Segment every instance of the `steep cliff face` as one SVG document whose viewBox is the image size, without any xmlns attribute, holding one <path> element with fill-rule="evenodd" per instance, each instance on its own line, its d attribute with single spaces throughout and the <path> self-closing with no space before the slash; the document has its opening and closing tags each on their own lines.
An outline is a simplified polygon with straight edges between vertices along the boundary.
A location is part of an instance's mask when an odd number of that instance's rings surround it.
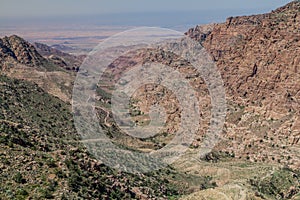
<svg viewBox="0 0 300 200">
<path fill-rule="evenodd" d="M 231 17 L 227 19 L 226 23 L 212 25 L 209 31 L 203 31 L 203 27 L 200 26 L 190 30 L 187 34 L 196 40 L 201 41 L 202 45 L 209 51 L 219 67 L 221 71 L 227 87 L 229 95 L 235 99 L 241 98 L 250 101 L 262 100 L 263 96 L 266 102 L 275 93 L 284 96 L 295 97 L 294 100 L 299 98 L 299 75 L 300 59 L 299 55 L 300 51 L 300 31 L 299 27 L 300 21 L 300 1 L 295 1 L 268 14 L 248 16 L 244 17 Z M 289 99 L 286 98 L 281 100 L 285 102 Z M 285 85 L 284 90 L 279 86 Z M 253 102 L 257 105 L 262 102 Z"/>
<path fill-rule="evenodd" d="M 198 26 L 188 31 L 187 34 L 201 43 L 211 55 L 218 67 L 223 77 L 230 109 L 228 114 L 226 126 L 226 137 L 228 140 L 222 148 L 236 152 L 238 156 L 246 157 L 251 160 L 283 162 L 299 166 L 299 158 L 296 152 L 299 152 L 300 138 L 300 131 L 299 127 L 300 121 L 300 36 L 300 1 L 294 1 L 281 8 L 267 14 L 237 17 L 231 17 L 227 19 L 225 23 L 217 24 L 212 24 L 209 28 Z M 232 146 L 228 147 L 229 142 Z"/>
<path fill-rule="evenodd" d="M 291 97 L 296 95 L 295 85 L 299 89 L 299 85 L 296 85 L 299 75 L 299 48 L 300 43 L 299 38 L 300 34 L 299 29 L 300 18 L 299 13 L 299 2 L 294 2 L 269 14 L 255 16 L 228 18 L 225 24 L 216 24 L 203 43 L 219 66 L 223 66 L 222 72 L 224 78 L 228 84 L 230 95 L 237 97 L 238 96 L 242 98 L 247 97 L 251 100 L 255 101 L 264 96 L 271 96 L 269 91 L 274 89 L 276 94 L 293 90 Z M 286 91 L 275 89 L 281 84 L 287 85 Z M 236 81 L 229 81 L 234 79 L 235 77 Z M 257 84 L 258 88 L 253 87 Z"/>
</svg>

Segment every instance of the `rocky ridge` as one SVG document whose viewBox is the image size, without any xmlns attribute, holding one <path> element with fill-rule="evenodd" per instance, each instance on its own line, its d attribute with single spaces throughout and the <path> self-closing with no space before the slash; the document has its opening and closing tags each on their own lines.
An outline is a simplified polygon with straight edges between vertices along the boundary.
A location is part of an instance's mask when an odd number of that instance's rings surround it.
<svg viewBox="0 0 300 200">
<path fill-rule="evenodd" d="M 11 64 L 16 63 L 20 63 L 29 66 L 33 67 L 37 66 L 41 66 L 47 62 L 47 61 L 44 57 L 39 54 L 32 44 L 29 43 L 19 36 L 13 35 L 9 37 L 0 38 L 0 61 L 2 65 L 2 69 L 6 67 L 7 62 L 11 62 Z"/>
<path fill-rule="evenodd" d="M 19 36 L 14 35 L 0 39 L 0 58 L 1 74 L 4 74 L 10 77 L 27 80 L 35 83 L 51 94 L 58 97 L 67 102 L 70 102 L 71 98 L 72 86 L 76 73 L 83 58 L 76 57 L 52 48 L 46 45 L 36 43 L 33 45 Z"/>
<path fill-rule="evenodd" d="M 78 71 L 79 68 L 84 58 L 84 56 L 76 56 L 66 53 L 63 52 L 55 48 L 49 46 L 45 44 L 39 43 L 34 43 L 34 46 L 36 49 L 41 55 L 49 60 L 55 64 L 67 70 Z"/>
</svg>

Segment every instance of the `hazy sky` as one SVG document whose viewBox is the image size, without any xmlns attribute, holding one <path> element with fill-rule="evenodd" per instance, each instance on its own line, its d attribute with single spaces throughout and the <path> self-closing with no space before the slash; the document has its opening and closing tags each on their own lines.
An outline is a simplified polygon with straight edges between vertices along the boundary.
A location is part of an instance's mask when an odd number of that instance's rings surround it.
<svg viewBox="0 0 300 200">
<path fill-rule="evenodd" d="M 0 18 L 4 18 L 39 17 L 68 16 L 78 16 L 92 14 L 105 14 L 143 12 L 185 11 L 218 10 L 252 10 L 253 12 L 265 10 L 269 11 L 292 1 L 290 0 L 216 0 L 0 0 Z"/>
</svg>

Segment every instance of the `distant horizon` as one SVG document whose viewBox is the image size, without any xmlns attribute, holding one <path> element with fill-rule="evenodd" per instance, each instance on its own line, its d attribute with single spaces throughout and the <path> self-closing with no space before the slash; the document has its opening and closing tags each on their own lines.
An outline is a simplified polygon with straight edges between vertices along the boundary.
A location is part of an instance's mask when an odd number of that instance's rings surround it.
<svg viewBox="0 0 300 200">
<path fill-rule="evenodd" d="M 233 16 L 250 15 L 270 12 L 292 1 L 290 0 L 274 0 L 271 2 L 266 2 L 258 0 L 254 0 L 250 2 L 242 2 L 239 0 L 227 0 L 229 1 L 217 0 L 204 1 L 198 0 L 188 0 L 184 2 L 180 0 L 163 0 L 165 1 L 154 0 L 150 1 L 146 0 L 130 0 L 126 1 L 120 0 L 87 0 L 83 1 L 75 0 L 71 1 L 47 0 L 29 0 L 20 2 L 16 0 L 1 0 L 0 15 L 0 27 L 9 26 L 29 25 L 46 26 L 75 24 L 79 25 L 114 26 L 155 26 L 168 28 L 178 26 L 193 26 L 199 24 L 217 23 L 225 21 L 227 17 Z"/>
<path fill-rule="evenodd" d="M 278 8 L 292 1 L 290 0 L 276 0 L 268 1 L 254 0 L 250 1 L 230 0 L 211 0 L 207 1 L 201 0 L 188 0 L 184 1 L 180 0 L 151 0 L 153 1 L 145 0 L 84 0 L 86 1 L 78 0 L 74 0 L 70 1 L 66 0 L 63 1 L 59 0 L 28 0 L 24 1 L 12 0 L 1 0 L 0 14 L 0 18 L 16 17 L 23 18 L 28 16 L 40 18 L 40 17 L 63 16 L 73 16 L 77 15 L 82 16 L 88 14 L 118 14 L 131 13 L 164 12 L 200 11 L 223 10 L 242 10 L 247 9 L 255 11 L 256 10 L 266 10 Z"/>
<path fill-rule="evenodd" d="M 261 8 L 254 11 L 253 9 L 220 9 L 204 11 L 166 11 L 136 12 L 112 14 L 89 14 L 69 16 L 54 16 L 48 17 L 44 16 L 39 18 L 29 16 L 21 19 L 17 17 L 5 17 L 0 18 L 0 28 L 8 27 L 23 26 L 69 26 L 83 25 L 90 26 L 109 26 L 113 27 L 132 26 L 155 26 L 169 28 L 180 26 L 191 27 L 196 25 L 205 24 L 225 22 L 228 17 L 242 16 L 249 15 L 261 14 L 270 12 L 278 8 L 275 8 L 270 10 Z"/>
<path fill-rule="evenodd" d="M 132 28 L 144 26 L 166 28 L 175 30 L 183 33 L 196 26 L 200 25 L 225 22 L 228 17 L 245 16 L 268 13 L 284 5 L 289 2 L 281 3 L 280 5 L 272 6 L 265 8 L 223 8 L 217 7 L 214 9 L 210 8 L 206 9 L 202 6 L 201 10 L 196 10 L 197 8 L 190 7 L 189 10 L 182 9 L 181 11 L 169 9 L 164 11 L 160 10 L 148 11 L 135 11 L 125 10 L 119 13 L 81 13 L 83 12 L 53 16 L 48 16 L 42 15 L 38 17 L 30 15 L 22 17 L 16 15 L 3 17 L 0 12 L 0 37 L 13 35 L 15 34 L 20 36 L 31 42 L 38 42 L 50 45 L 59 44 L 64 44 L 64 42 L 68 42 L 67 46 L 71 47 L 84 46 L 85 49 L 91 49 L 103 39 L 115 34 Z M 230 0 L 231 4 L 235 0 Z M 214 2 L 219 0 L 210 0 Z"/>
</svg>

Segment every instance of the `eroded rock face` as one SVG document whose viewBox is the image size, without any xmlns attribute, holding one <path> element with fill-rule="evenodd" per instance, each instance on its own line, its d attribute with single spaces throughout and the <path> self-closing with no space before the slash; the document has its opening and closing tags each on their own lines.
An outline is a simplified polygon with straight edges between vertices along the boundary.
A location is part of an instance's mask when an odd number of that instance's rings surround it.
<svg viewBox="0 0 300 200">
<path fill-rule="evenodd" d="M 187 35 L 191 38 L 192 38 L 200 42 L 201 43 L 206 40 L 206 38 L 210 35 L 213 28 L 216 24 L 209 24 L 207 25 L 199 25 L 195 27 L 188 30 L 186 34 Z"/>
<path fill-rule="evenodd" d="M 300 113 L 300 40 L 300 1 L 295 1 L 267 14 L 238 17 L 229 17 L 225 23 L 211 25 L 210 30 L 206 30 L 200 26 L 190 29 L 187 34 L 201 43 L 211 55 L 218 67 L 222 75 L 227 95 L 229 108 L 225 130 L 227 142 L 220 143 L 220 149 L 236 152 L 237 156 L 246 157 L 251 160 L 280 162 L 292 164 L 299 167 L 299 141 L 300 133 L 297 127 Z"/>
</svg>

